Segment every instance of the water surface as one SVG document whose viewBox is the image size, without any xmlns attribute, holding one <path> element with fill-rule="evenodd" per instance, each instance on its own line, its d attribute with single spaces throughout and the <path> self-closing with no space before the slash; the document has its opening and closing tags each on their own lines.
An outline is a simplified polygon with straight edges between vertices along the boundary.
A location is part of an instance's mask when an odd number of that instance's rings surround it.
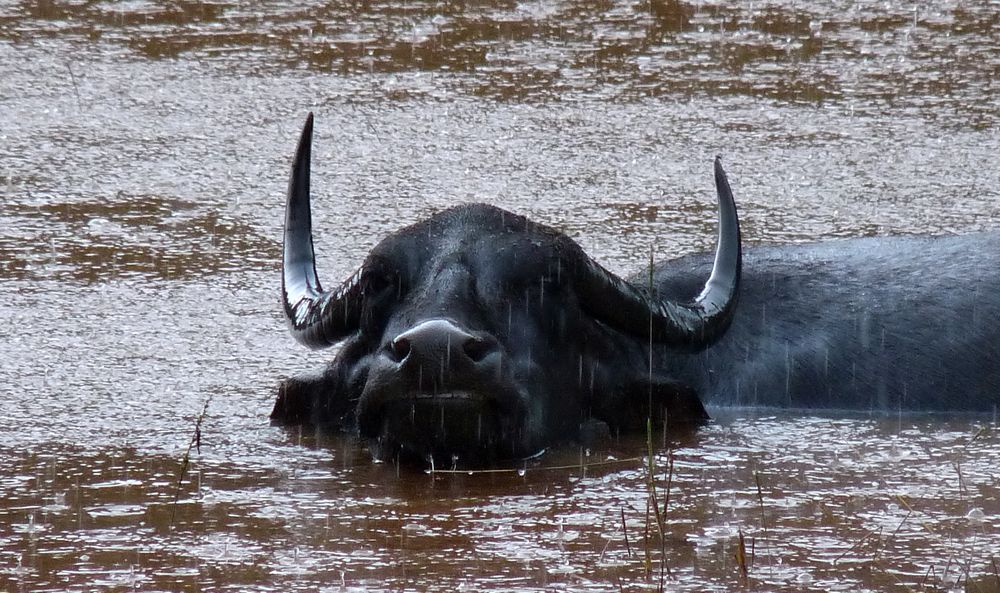
<svg viewBox="0 0 1000 593">
<path fill-rule="evenodd" d="M 8 591 L 658 590 L 864 591 L 997 590 L 1000 537 L 1000 444 L 993 418 L 839 417 L 716 411 L 716 422 L 694 435 L 655 438 L 651 491 L 644 438 L 625 438 L 600 451 L 560 450 L 501 474 L 427 473 L 374 463 L 352 440 L 269 427 L 267 417 L 279 379 L 321 365 L 331 354 L 305 352 L 286 335 L 277 300 L 281 217 L 288 164 L 305 113 L 315 111 L 314 218 L 321 273 L 329 284 L 350 273 L 384 234 L 458 202 L 486 201 L 559 227 L 610 268 L 623 274 L 641 268 L 651 250 L 664 258 L 711 246 L 714 230 L 711 160 L 722 153 L 739 203 L 747 242 L 792 242 L 860 235 L 963 232 L 997 227 L 1000 141 L 1000 9 L 995 2 L 718 2 L 294 3 L 95 1 L 0 2 L 0 398 L 0 584 Z M 742 534 L 746 573 L 737 559 Z"/>
</svg>

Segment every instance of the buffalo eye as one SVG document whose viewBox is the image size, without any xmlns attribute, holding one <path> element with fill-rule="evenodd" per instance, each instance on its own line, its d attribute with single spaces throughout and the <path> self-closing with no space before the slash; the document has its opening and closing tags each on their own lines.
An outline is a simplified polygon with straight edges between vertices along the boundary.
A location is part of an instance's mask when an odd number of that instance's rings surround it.
<svg viewBox="0 0 1000 593">
<path fill-rule="evenodd" d="M 362 300 L 361 330 L 363 334 L 374 336 L 379 334 L 393 303 L 399 298 L 402 288 L 398 274 L 395 269 L 384 265 L 366 266 L 360 280 L 360 285 Z"/>
<path fill-rule="evenodd" d="M 520 250 L 516 252 L 502 254 L 503 258 L 499 266 L 502 271 L 504 280 L 503 285 L 513 288 L 527 289 L 535 291 L 543 287 L 548 290 L 561 288 L 568 279 L 567 272 L 564 268 L 564 264 L 559 258 L 540 253 L 536 250 Z"/>
<path fill-rule="evenodd" d="M 382 295 L 389 287 L 393 285 L 393 279 L 381 269 L 373 269 L 369 268 L 364 271 L 361 278 L 361 288 L 362 294 L 365 299 L 376 299 Z"/>
</svg>

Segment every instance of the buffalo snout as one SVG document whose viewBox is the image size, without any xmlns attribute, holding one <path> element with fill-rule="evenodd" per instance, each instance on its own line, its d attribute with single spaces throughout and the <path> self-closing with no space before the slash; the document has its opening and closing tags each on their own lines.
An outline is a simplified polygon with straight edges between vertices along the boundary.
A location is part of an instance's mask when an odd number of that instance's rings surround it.
<svg viewBox="0 0 1000 593">
<path fill-rule="evenodd" d="M 489 365 L 488 356 L 498 350 L 495 340 L 474 335 L 449 320 L 441 319 L 435 319 L 422 322 L 396 336 L 386 346 L 387 355 L 395 362 L 402 366 L 419 366 L 432 369 L 437 368 L 450 369 L 454 366 L 460 368 L 466 368 Z"/>
<path fill-rule="evenodd" d="M 362 403 L 369 399 L 376 403 L 398 398 L 421 398 L 425 396 L 439 396 L 454 392 L 474 392 L 484 398 L 500 401 L 509 397 L 504 358 L 498 341 L 488 334 L 470 331 L 447 319 L 432 319 L 420 322 L 388 339 L 373 360 L 369 368 Z"/>
<path fill-rule="evenodd" d="M 523 432 L 524 404 L 521 390 L 508 374 L 498 341 L 488 334 L 469 330 L 448 319 L 435 318 L 418 322 L 387 340 L 370 366 L 365 387 L 358 405 L 358 427 L 361 435 L 374 441 L 376 456 L 385 458 L 399 454 L 424 459 L 432 458 L 441 462 L 456 459 L 486 459 L 507 450 L 506 456 L 518 450 Z"/>
</svg>

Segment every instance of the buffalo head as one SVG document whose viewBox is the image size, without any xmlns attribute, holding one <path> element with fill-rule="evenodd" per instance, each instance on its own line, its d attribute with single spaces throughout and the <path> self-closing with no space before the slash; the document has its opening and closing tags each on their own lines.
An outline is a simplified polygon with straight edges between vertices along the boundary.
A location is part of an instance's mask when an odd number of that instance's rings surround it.
<svg viewBox="0 0 1000 593">
<path fill-rule="evenodd" d="M 390 235 L 375 246 L 357 271 L 335 290 L 324 290 L 317 276 L 311 231 L 309 186 L 313 117 L 309 114 L 292 167 L 285 219 L 282 296 L 290 331 L 296 340 L 314 349 L 342 345 L 334 361 L 321 375 L 285 381 L 272 417 L 281 423 L 308 422 L 357 430 L 378 457 L 403 456 L 440 463 L 480 464 L 490 459 L 528 457 L 554 442 L 577 439 L 583 425 L 617 428 L 648 418 L 697 423 L 707 417 L 691 389 L 650 372 L 649 348 L 652 341 L 689 352 L 708 346 L 726 330 L 734 311 L 740 277 L 741 255 L 737 214 L 726 176 L 717 160 L 715 170 L 719 204 L 720 233 L 714 269 L 701 294 L 691 302 L 669 302 L 639 282 L 629 282 L 605 270 L 564 233 L 483 203 L 454 207 Z"/>
</svg>

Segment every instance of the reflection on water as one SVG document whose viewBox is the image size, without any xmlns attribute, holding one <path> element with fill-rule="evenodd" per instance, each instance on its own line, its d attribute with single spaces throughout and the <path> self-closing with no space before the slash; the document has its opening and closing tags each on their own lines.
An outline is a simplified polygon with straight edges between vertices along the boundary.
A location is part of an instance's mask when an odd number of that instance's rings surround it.
<svg viewBox="0 0 1000 593">
<path fill-rule="evenodd" d="M 331 354 L 301 352 L 285 334 L 276 297 L 282 198 L 290 153 L 305 112 L 317 112 L 315 239 L 327 282 L 347 275 L 376 241 L 393 229 L 463 200 L 488 201 L 562 228 L 615 271 L 636 271 L 652 251 L 665 257 L 712 244 L 711 158 L 724 154 L 750 242 L 911 232 L 951 233 L 995 226 L 1000 212 L 996 73 L 1000 67 L 1000 13 L 991 2 L 640 2 L 332 3 L 49 0 L 0 4 L 0 398 L 0 590 L 9 591 L 626 590 L 992 591 L 1000 580 L 1000 448 L 994 419 L 764 416 L 716 411 L 717 422 L 682 442 L 657 437 L 652 497 L 641 437 L 598 451 L 560 450 L 501 474 L 426 473 L 375 463 L 350 439 L 272 429 L 266 421 L 278 379 L 321 364 Z M 182 465 L 202 409 L 207 411 L 187 468 Z"/>
<path fill-rule="evenodd" d="M 996 68 L 998 12 L 993 4 L 947 2 L 930 5 L 847 1 L 801 5 L 764 2 L 740 3 L 657 1 L 645 2 L 541 2 L 420 3 L 357 3 L 129 2 L 30 2 L 7 18 L 6 37 L 19 44 L 44 36 L 121 44 L 150 59 L 221 60 L 254 72 L 303 67 L 316 73 L 356 74 L 410 74 L 385 98 L 402 100 L 431 95 L 442 99 L 455 92 L 508 100 L 556 100 L 594 92 L 616 99 L 697 94 L 769 97 L 798 102 L 857 101 L 859 108 L 903 108 L 941 102 L 961 111 L 977 125 L 990 126 L 997 108 L 975 100 L 987 92 Z M 444 90 L 434 81 L 420 82 L 420 73 L 436 75 Z"/>
<path fill-rule="evenodd" d="M 45 203 L 35 206 L 12 203 L 5 213 L 18 218 L 18 242 L 0 243 L 0 268 L 8 278 L 31 279 L 41 277 L 53 277 L 88 282 L 105 281 L 115 277 L 133 275 L 162 279 L 175 279 L 216 274 L 245 266 L 243 254 L 256 252 L 270 261 L 278 257 L 279 250 L 248 225 L 218 212 L 197 212 L 195 204 L 152 196 L 117 196 L 115 200 L 86 203 Z"/>
<path fill-rule="evenodd" d="M 314 590 L 319 587 L 398 589 L 416 584 L 436 591 L 464 587 L 503 589 L 639 590 L 665 580 L 671 590 L 729 590 L 748 584 L 770 590 L 855 591 L 865 589 L 949 588 L 985 570 L 1000 551 L 996 531 L 1000 524 L 1000 441 L 994 431 L 961 422 L 767 417 L 725 420 L 700 433 L 696 440 L 659 453 L 654 461 L 655 500 L 663 518 L 661 541 L 643 460 L 630 457 L 644 450 L 640 438 L 601 452 L 561 451 L 503 474 L 425 473 L 375 464 L 349 442 L 287 435 L 294 460 L 283 466 L 261 459 L 196 454 L 184 475 L 177 457 L 145 454 L 129 446 L 98 449 L 50 445 L 28 453 L 10 453 L 2 485 L 4 492 L 2 551 L 10 560 L 2 572 L 16 590 L 60 590 L 65 584 L 189 591 L 235 585 L 242 590 Z M 748 575 L 742 575 L 736 554 L 742 533 Z"/>
</svg>

